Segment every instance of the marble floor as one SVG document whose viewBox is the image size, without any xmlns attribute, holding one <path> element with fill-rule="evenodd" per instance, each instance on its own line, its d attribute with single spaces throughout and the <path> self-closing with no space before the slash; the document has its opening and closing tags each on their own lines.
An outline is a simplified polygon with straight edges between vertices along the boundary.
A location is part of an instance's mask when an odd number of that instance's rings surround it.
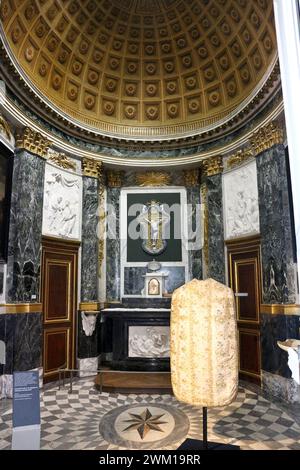
<svg viewBox="0 0 300 470">
<path fill-rule="evenodd" d="M 72 449 L 89 450 L 143 449 L 176 450 L 186 438 L 201 439 L 202 409 L 180 403 L 172 395 L 148 395 L 100 393 L 95 389 L 93 379 L 81 379 L 75 382 L 71 394 L 67 385 L 59 391 L 57 385 L 48 386 L 41 392 L 41 448 L 68 450 Z M 300 423 L 289 409 L 277 403 L 273 403 L 252 387 L 241 384 L 236 400 L 230 405 L 222 408 L 208 409 L 208 436 L 211 441 L 235 444 L 246 450 L 256 449 L 279 450 L 300 450 Z M 10 400 L 1 400 L 0 405 L 0 449 L 10 449 L 11 445 L 12 413 Z"/>
</svg>

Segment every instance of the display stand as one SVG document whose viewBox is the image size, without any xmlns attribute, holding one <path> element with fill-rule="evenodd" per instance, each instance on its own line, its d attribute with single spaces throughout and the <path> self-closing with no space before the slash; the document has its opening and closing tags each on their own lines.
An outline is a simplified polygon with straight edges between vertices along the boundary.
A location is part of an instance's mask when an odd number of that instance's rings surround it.
<svg viewBox="0 0 300 470">
<path fill-rule="evenodd" d="M 229 444 L 212 442 L 208 442 L 207 423 L 207 407 L 203 407 L 203 440 L 190 439 L 186 439 L 180 446 L 177 450 L 240 450 L 239 446 Z"/>
</svg>

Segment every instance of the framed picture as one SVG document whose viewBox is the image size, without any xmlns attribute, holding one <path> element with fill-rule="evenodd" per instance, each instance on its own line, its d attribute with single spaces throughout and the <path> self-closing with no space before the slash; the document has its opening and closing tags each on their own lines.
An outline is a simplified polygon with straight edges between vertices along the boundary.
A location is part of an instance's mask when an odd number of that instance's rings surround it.
<svg viewBox="0 0 300 470">
<path fill-rule="evenodd" d="M 156 296 L 160 295 L 160 283 L 158 279 L 156 278 L 151 278 L 148 282 L 148 295 L 151 295 Z"/>
</svg>

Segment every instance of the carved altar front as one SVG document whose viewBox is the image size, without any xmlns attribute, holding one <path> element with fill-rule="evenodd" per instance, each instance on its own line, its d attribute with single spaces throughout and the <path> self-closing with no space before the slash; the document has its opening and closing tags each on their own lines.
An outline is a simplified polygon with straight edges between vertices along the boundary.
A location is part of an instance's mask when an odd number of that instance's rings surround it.
<svg viewBox="0 0 300 470">
<path fill-rule="evenodd" d="M 158 371 L 170 371 L 170 299 L 155 299 L 150 302 L 138 303 L 138 307 L 133 298 L 128 302 L 118 305 L 111 305 L 101 310 L 102 333 L 101 348 L 105 357 L 103 364 L 115 370 Z"/>
</svg>

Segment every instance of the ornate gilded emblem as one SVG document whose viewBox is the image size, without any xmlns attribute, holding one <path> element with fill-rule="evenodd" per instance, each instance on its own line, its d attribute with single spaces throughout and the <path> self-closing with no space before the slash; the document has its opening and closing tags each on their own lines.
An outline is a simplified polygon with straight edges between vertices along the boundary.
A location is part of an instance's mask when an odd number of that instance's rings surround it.
<svg viewBox="0 0 300 470">
<path fill-rule="evenodd" d="M 167 241 L 163 238 L 167 224 L 170 222 L 170 216 L 165 210 L 163 204 L 153 200 L 148 203 L 144 205 L 141 213 L 138 217 L 138 220 L 141 226 L 142 233 L 143 237 L 143 241 L 142 246 L 144 251 L 149 254 L 153 255 L 157 255 L 162 253 L 165 249 L 167 245 Z"/>
<path fill-rule="evenodd" d="M 170 184 L 171 180 L 171 176 L 168 172 L 164 172 L 148 171 L 150 172 L 142 173 L 137 173 L 135 179 L 136 177 L 136 183 L 140 186 L 166 186 Z"/>
</svg>

